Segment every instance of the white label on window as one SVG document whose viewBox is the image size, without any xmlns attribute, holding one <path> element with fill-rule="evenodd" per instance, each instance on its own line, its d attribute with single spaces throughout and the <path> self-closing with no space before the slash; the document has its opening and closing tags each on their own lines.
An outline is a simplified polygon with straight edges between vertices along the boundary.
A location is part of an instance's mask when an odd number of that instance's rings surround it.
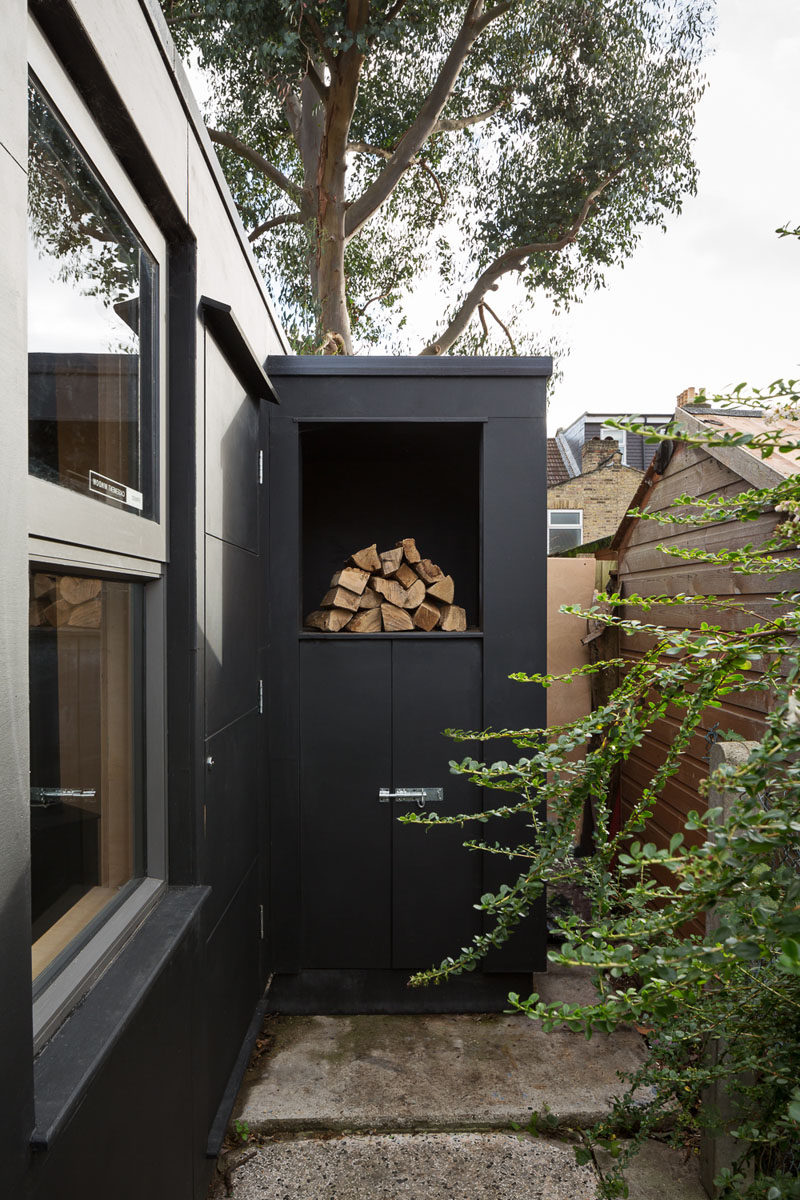
<svg viewBox="0 0 800 1200">
<path fill-rule="evenodd" d="M 89 491 L 96 493 L 118 501 L 138 510 L 143 510 L 143 494 L 138 491 L 110 479 L 92 470 L 89 475 Z"/>
</svg>

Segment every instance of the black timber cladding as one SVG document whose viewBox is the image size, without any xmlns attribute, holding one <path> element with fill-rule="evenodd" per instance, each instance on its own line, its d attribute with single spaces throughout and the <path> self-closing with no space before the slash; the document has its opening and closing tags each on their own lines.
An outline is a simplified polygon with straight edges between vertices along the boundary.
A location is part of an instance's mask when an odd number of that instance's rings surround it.
<svg viewBox="0 0 800 1200">
<path fill-rule="evenodd" d="M 266 362 L 282 406 L 270 411 L 270 639 L 272 650 L 270 702 L 272 826 L 271 896 L 276 1008 L 299 1011 L 359 1010 L 398 1011 L 403 1007 L 503 1007 L 507 990 L 545 960 L 541 911 L 471 987 L 409 995 L 403 984 L 415 957 L 419 967 L 453 941 L 443 937 L 452 918 L 456 950 L 463 941 L 472 912 L 437 917 L 435 894 L 419 899 L 430 919 L 427 945 L 407 941 L 420 912 L 402 929 L 397 918 L 405 892 L 371 894 L 369 921 L 344 938 L 329 907 L 308 902 L 315 886 L 334 898 L 359 871 L 381 876 L 383 868 L 368 856 L 386 855 L 407 893 L 415 869 L 401 838 L 419 831 L 402 828 L 376 804 L 378 786 L 443 786 L 456 795 L 446 764 L 454 751 L 438 734 L 446 724 L 509 727 L 544 723 L 544 704 L 539 690 L 510 683 L 512 670 L 533 670 L 545 664 L 545 382 L 551 366 L 547 359 L 273 359 Z M 379 526 L 384 517 L 379 471 L 372 471 L 368 450 L 396 431 L 400 447 L 422 446 L 427 430 L 444 455 L 449 428 L 472 489 L 474 548 L 478 601 L 467 634 L 316 635 L 303 632 L 302 572 L 310 533 L 299 499 L 311 500 L 315 521 L 325 522 L 325 505 L 313 501 L 315 456 L 303 448 L 331 430 L 341 476 L 362 478 L 364 503 Z M 416 729 L 411 707 L 426 672 L 434 671 L 441 695 Z M 427 487 L 414 455 L 403 460 L 410 489 Z M 478 878 L 465 884 L 464 897 L 485 890 Z M 437 559 L 448 572 L 446 531 Z M 327 802 L 315 811 L 309 798 L 327 791 Z M 346 828 L 365 845 L 348 850 Z M 461 712 L 452 701 L 457 691 L 468 704 Z M 402 525 L 391 539 L 418 534 Z M 335 471 L 326 470 L 326 490 L 335 485 Z M 469 468 L 471 445 L 477 452 L 477 470 Z M 437 877 L 428 863 L 416 876 Z M 352 433 L 352 455 L 345 453 L 347 429 Z M 346 698 L 339 710 L 331 701 L 339 693 Z M 442 778 L 412 778 L 444 770 Z M 444 843 L 432 856 L 449 854 Z"/>
</svg>

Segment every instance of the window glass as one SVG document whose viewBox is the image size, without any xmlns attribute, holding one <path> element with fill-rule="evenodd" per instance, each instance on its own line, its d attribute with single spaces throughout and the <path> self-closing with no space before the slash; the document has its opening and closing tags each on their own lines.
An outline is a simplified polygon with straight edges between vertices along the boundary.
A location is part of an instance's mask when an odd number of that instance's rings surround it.
<svg viewBox="0 0 800 1200">
<path fill-rule="evenodd" d="M 82 942 L 80 935 L 90 932 L 94 919 L 124 894 L 132 881 L 144 875 L 144 822 L 141 779 L 142 629 L 142 584 L 36 571 L 31 575 L 30 618 L 31 853 L 32 857 L 32 953 L 34 978 L 51 975 Z"/>
<path fill-rule="evenodd" d="M 583 540 L 582 519 L 582 510 L 548 510 L 548 554 L 553 555 L 567 551 L 581 545 Z"/>
<path fill-rule="evenodd" d="M 35 476 L 78 491 L 130 513 L 153 517 L 155 488 L 153 450 L 157 265 L 36 85 L 29 87 L 29 470 Z"/>
</svg>

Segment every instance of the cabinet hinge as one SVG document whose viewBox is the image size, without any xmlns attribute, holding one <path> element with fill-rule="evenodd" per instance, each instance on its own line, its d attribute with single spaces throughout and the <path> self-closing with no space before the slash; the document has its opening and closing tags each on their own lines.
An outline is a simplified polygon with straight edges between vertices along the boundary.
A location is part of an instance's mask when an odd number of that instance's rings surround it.
<svg viewBox="0 0 800 1200">
<path fill-rule="evenodd" d="M 263 484 L 264 478 L 264 454 L 263 450 L 259 450 L 258 455 L 258 480 L 259 484 Z"/>
<path fill-rule="evenodd" d="M 258 684 L 258 708 L 259 714 L 263 714 L 264 709 L 263 704 L 263 679 L 259 679 Z"/>
<path fill-rule="evenodd" d="M 265 935 L 264 924 L 264 905 L 260 903 L 259 908 L 260 930 L 260 937 L 262 941 Z"/>
</svg>

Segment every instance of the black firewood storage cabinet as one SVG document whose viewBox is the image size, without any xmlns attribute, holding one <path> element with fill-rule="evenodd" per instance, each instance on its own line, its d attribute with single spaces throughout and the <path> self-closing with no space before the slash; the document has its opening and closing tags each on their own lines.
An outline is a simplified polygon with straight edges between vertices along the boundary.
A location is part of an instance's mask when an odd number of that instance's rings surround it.
<svg viewBox="0 0 800 1200">
<path fill-rule="evenodd" d="M 443 738 L 443 729 L 540 727 L 546 719 L 542 689 L 509 681 L 510 672 L 544 670 L 546 661 L 546 479 L 545 388 L 552 367 L 549 358 L 276 358 L 266 364 L 281 403 L 269 411 L 269 720 L 271 881 L 269 935 L 274 974 L 270 1004 L 282 1012 L 488 1011 L 505 1007 L 508 992 L 528 987 L 531 971 L 545 969 L 545 907 L 540 903 L 508 943 L 487 959 L 482 969 L 436 988 L 408 989 L 408 974 L 456 953 L 481 927 L 475 901 L 517 870 L 505 859 L 466 851 L 461 844 L 473 833 L 491 841 L 530 837 L 524 824 L 426 830 L 397 822 L 409 801 L 379 797 L 380 789 L 442 788 L 441 815 L 475 810 L 497 801 L 449 772 L 449 760 L 481 749 Z M 332 575 L 352 553 L 375 542 L 381 550 L 414 536 L 420 551 L 455 579 L 455 602 L 467 610 L 467 633 L 325 633 L 303 631 L 304 617 L 318 606 Z M 506 743 L 488 743 L 493 760 L 518 753 Z"/>
</svg>

